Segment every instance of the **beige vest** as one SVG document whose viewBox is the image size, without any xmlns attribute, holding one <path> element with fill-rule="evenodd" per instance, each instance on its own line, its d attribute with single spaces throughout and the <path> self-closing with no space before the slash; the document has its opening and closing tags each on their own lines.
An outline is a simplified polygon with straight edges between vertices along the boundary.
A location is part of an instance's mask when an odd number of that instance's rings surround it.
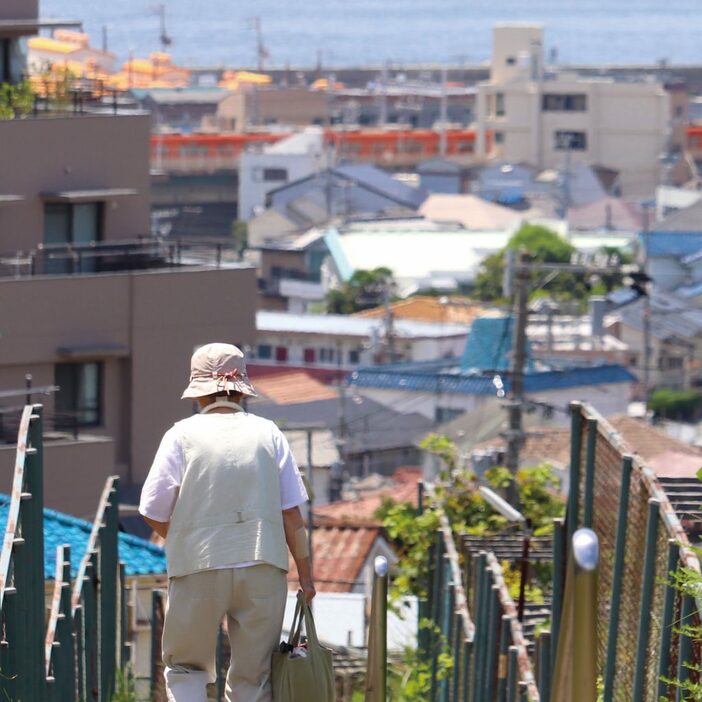
<svg viewBox="0 0 702 702">
<path fill-rule="evenodd" d="M 185 470 L 166 540 L 167 569 L 170 577 L 241 563 L 262 561 L 288 571 L 287 550 L 283 526 L 278 465 L 271 421 L 243 412 L 195 415 L 176 424 L 183 447 Z"/>
</svg>

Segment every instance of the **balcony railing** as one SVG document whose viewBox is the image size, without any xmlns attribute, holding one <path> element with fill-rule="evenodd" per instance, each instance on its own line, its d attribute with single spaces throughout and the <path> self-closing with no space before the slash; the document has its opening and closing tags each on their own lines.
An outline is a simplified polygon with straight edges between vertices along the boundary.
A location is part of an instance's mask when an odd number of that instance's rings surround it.
<svg viewBox="0 0 702 702">
<path fill-rule="evenodd" d="M 240 255 L 225 241 L 198 239 L 169 239 L 148 237 L 142 239 L 106 242 L 92 242 L 84 244 L 45 244 L 29 251 L 20 251 L 0 256 L 0 278 L 6 277 L 19 278 L 41 275 L 62 275 L 91 274 L 200 265 L 219 267 L 226 263 L 236 263 L 240 261 Z"/>
</svg>

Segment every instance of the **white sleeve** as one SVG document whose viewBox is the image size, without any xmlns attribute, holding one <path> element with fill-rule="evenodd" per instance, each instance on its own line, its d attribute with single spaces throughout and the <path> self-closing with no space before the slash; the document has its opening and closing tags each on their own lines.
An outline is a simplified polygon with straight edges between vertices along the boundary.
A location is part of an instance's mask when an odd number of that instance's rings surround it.
<svg viewBox="0 0 702 702">
<path fill-rule="evenodd" d="M 181 441 L 175 428 L 171 428 L 164 435 L 142 489 L 139 507 L 139 513 L 155 521 L 164 522 L 170 521 L 182 481 L 184 469 L 184 462 Z"/>
<path fill-rule="evenodd" d="M 277 460 L 280 470 L 280 482 L 281 504 L 283 510 L 290 509 L 299 506 L 308 500 L 308 495 L 300 472 L 285 435 L 275 426 L 274 433 L 274 440 L 277 452 Z"/>
</svg>

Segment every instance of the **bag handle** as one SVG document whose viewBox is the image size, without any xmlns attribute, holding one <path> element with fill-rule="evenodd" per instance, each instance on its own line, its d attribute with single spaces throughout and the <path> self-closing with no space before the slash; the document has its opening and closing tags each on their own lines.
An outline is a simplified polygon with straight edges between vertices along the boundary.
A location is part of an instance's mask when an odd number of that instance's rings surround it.
<svg viewBox="0 0 702 702">
<path fill-rule="evenodd" d="M 310 606 L 304 594 L 301 590 L 298 594 L 298 605 L 301 605 L 304 618 L 306 631 L 308 640 L 313 645 L 318 648 L 320 647 L 313 616 Z"/>
<path fill-rule="evenodd" d="M 291 648 L 296 647 L 299 643 L 303 618 L 302 613 L 302 601 L 300 597 L 300 593 L 298 593 L 297 601 L 294 615 L 289 633 L 288 644 Z"/>
</svg>

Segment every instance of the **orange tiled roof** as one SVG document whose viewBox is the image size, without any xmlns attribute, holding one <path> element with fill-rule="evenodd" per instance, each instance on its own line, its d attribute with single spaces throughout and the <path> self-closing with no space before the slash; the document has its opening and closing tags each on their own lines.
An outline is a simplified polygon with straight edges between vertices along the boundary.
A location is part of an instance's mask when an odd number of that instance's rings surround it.
<svg viewBox="0 0 702 702">
<path fill-rule="evenodd" d="M 278 404 L 292 404 L 334 399 L 338 395 L 330 388 L 303 371 L 289 371 L 287 372 L 256 377 L 252 377 L 255 389 L 261 395 Z"/>
<path fill-rule="evenodd" d="M 362 484 L 357 490 L 357 497 L 353 499 L 347 499 L 314 508 L 315 520 L 325 523 L 329 520 L 344 522 L 378 524 L 374 516 L 385 500 L 391 499 L 399 503 L 409 503 L 416 507 L 418 500 L 418 491 L 417 484 L 421 478 L 421 469 L 416 467 L 405 467 L 397 470 L 394 475 L 381 486 L 375 489 L 364 490 Z"/>
<path fill-rule="evenodd" d="M 616 415 L 607 419 L 621 438 L 631 454 L 636 454 L 660 475 L 681 477 L 694 475 L 702 464 L 702 450 L 684 443 L 669 436 L 659 429 L 641 420 L 623 415 Z M 556 428 L 535 429 L 539 434 L 527 437 L 522 453 L 522 461 L 551 462 L 564 466 L 569 465 L 570 455 L 570 428 L 560 427 Z M 500 438 L 483 441 L 474 448 L 477 450 L 504 445 L 504 440 Z M 678 462 L 673 464 L 670 459 Z"/>
<path fill-rule="evenodd" d="M 446 323 L 469 324 L 477 317 L 485 315 L 486 309 L 481 303 L 469 299 L 458 297 L 448 297 L 440 298 L 429 296 L 414 296 L 407 299 L 392 303 L 390 307 L 395 318 L 400 319 Z M 381 318 L 386 314 L 384 306 L 357 312 L 355 316 L 375 318 Z"/>
<path fill-rule="evenodd" d="M 381 527 L 369 525 L 354 525 L 343 523 L 329 523 L 315 526 L 313 533 L 313 564 L 315 585 L 318 591 L 331 592 L 351 592 L 353 588 L 362 578 L 362 568 L 376 540 L 381 534 Z M 296 589 L 298 585 L 298 573 L 294 562 L 291 557 L 289 562 L 288 583 L 289 589 Z"/>
</svg>

